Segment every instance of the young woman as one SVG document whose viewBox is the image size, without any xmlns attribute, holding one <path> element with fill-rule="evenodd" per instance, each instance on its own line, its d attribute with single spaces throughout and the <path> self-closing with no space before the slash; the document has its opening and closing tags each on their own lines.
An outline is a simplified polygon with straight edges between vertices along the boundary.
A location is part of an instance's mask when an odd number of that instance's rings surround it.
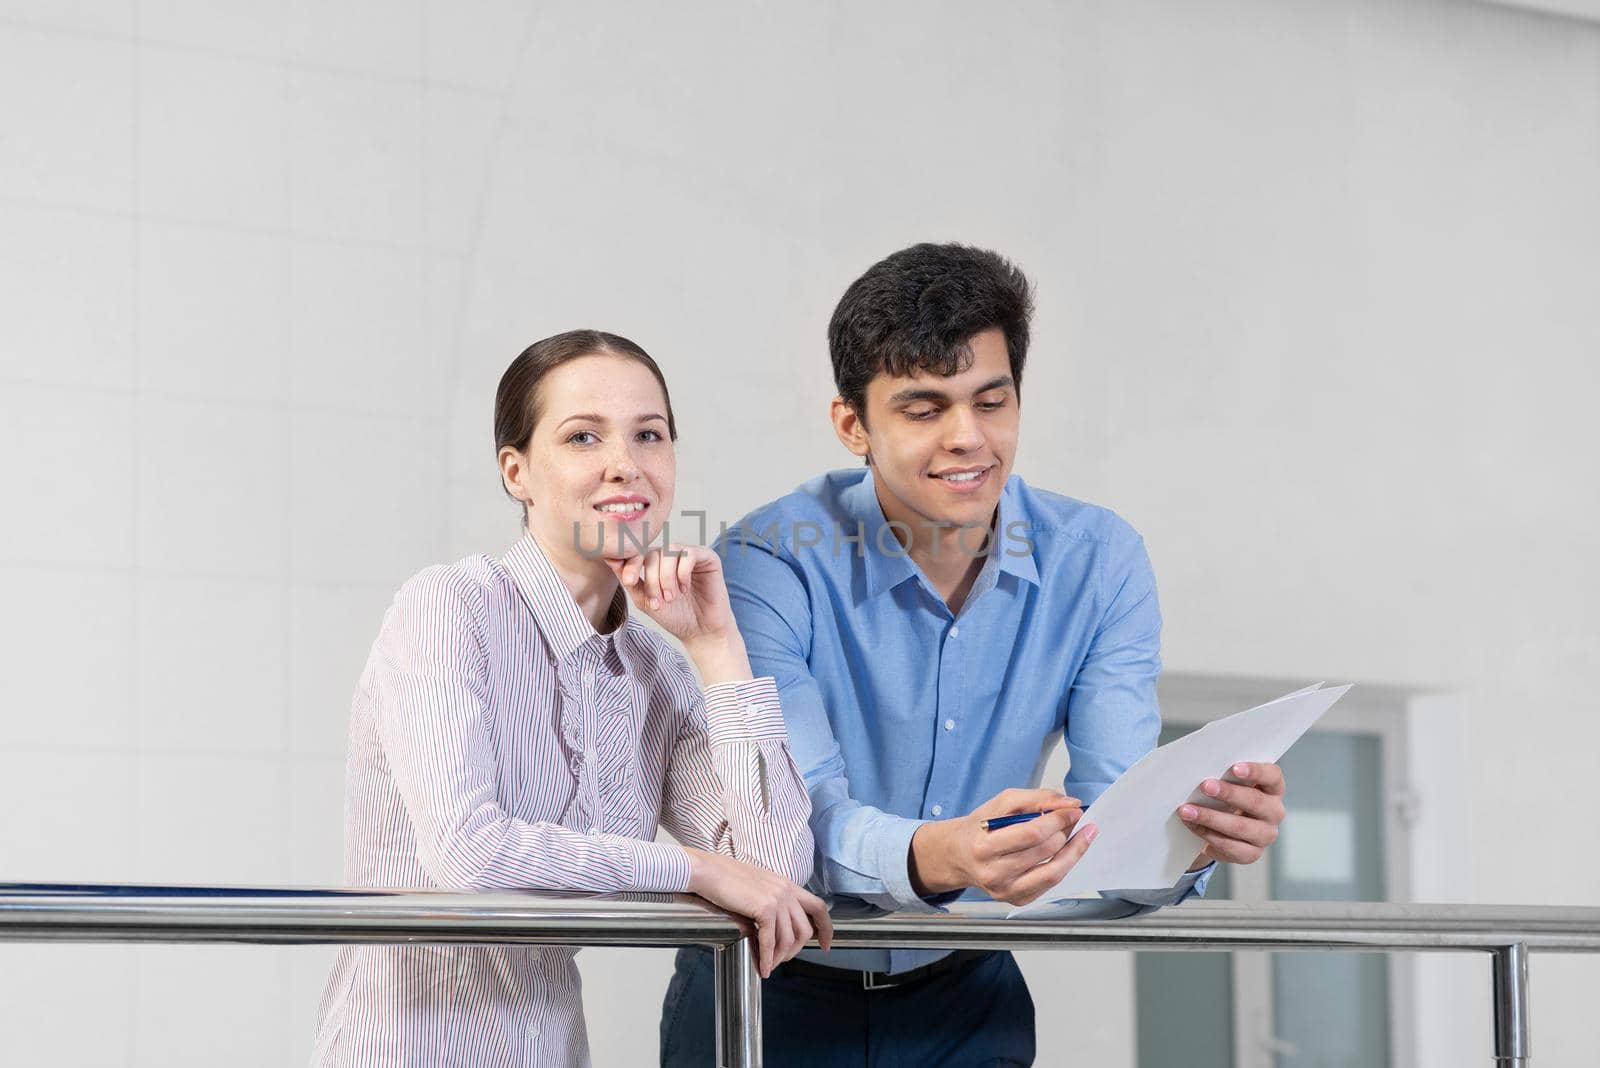
<svg viewBox="0 0 1600 1068">
<path fill-rule="evenodd" d="M 790 756 L 773 679 L 753 679 L 714 552 L 699 546 L 644 549 L 661 530 L 674 500 L 676 429 L 663 376 L 650 356 L 628 339 L 580 330 L 537 341 L 507 368 L 496 397 L 495 429 L 503 487 L 524 506 L 525 535 L 500 560 L 479 556 L 426 569 L 403 585 L 384 621 L 357 689 L 350 728 L 346 796 L 346 877 L 350 885 L 478 890 L 689 891 L 757 923 L 763 976 L 816 935 L 826 947 L 832 931 L 822 902 L 801 888 L 814 862 L 807 792 Z M 314 1063 L 326 1065 L 577 1065 L 589 1062 L 574 950 L 561 947 L 346 947 L 338 956 L 321 1008 Z M 682 656 L 629 612 L 629 602 L 681 642 L 705 686 L 696 682 Z M 653 842 L 659 822 L 683 845 Z"/>
</svg>

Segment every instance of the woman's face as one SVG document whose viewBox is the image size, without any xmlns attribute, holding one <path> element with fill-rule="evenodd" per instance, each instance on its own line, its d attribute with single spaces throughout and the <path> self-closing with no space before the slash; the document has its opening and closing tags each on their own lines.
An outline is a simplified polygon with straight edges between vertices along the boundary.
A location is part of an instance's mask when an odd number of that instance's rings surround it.
<svg viewBox="0 0 1600 1068">
<path fill-rule="evenodd" d="M 538 420 L 521 462 L 508 465 L 502 449 L 502 470 L 514 490 L 528 503 L 529 528 L 547 549 L 570 559 L 578 555 L 619 557 L 635 555 L 660 533 L 672 507 L 676 471 L 675 448 L 669 436 L 666 396 L 651 371 L 636 359 L 598 353 L 567 362 L 544 376 L 538 387 Z"/>
</svg>

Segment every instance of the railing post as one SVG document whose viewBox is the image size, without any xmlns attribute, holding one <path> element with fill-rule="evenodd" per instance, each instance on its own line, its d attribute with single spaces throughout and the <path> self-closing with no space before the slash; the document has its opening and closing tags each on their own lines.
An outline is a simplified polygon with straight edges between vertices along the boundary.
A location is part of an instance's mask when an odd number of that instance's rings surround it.
<svg viewBox="0 0 1600 1068">
<path fill-rule="evenodd" d="M 760 1068 L 762 1060 L 761 996 L 760 981 L 755 962 L 755 938 L 746 937 L 733 944 L 714 947 L 715 1025 L 718 1068 Z"/>
<path fill-rule="evenodd" d="M 1531 1064 L 1531 1040 L 1529 1027 L 1528 950 L 1524 943 L 1516 943 L 1495 950 L 1493 956 L 1494 1027 L 1495 1061 L 1497 1068 L 1529 1068 Z"/>
</svg>

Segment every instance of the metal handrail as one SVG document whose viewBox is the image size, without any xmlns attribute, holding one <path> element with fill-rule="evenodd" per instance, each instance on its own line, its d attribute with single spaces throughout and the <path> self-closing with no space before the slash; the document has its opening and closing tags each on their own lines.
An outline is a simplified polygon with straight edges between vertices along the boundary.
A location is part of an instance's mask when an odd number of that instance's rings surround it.
<svg viewBox="0 0 1600 1068">
<path fill-rule="evenodd" d="M 661 947 L 701 945 L 715 949 L 718 1059 L 730 1068 L 755 1068 L 761 1061 L 760 991 L 748 929 L 742 922 L 683 898 L 653 895 L 587 896 L 201 887 L 132 887 L 101 885 L 0 884 L 0 941 L 407 944 L 493 944 Z M 839 948 L 1133 949 L 1200 950 L 1484 951 L 1492 954 L 1496 1063 L 1521 1068 L 1531 1064 L 1527 970 L 1528 952 L 1600 952 L 1600 908 L 1477 906 L 1412 904 L 1193 902 L 1134 918 L 1111 921 L 1004 919 L 1004 905 L 957 904 L 948 915 L 897 914 L 868 918 L 835 917 L 835 946 Z"/>
</svg>

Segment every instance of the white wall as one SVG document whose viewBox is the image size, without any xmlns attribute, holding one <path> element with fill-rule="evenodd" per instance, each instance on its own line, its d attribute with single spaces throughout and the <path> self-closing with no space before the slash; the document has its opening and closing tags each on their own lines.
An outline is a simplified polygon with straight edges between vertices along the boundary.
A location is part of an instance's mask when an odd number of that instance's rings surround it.
<svg viewBox="0 0 1600 1068">
<path fill-rule="evenodd" d="M 0 3 L 0 422 L 10 433 L 0 460 L 0 708 L 0 878 L 326 883 L 337 880 L 340 758 L 347 697 L 383 607 L 398 581 L 427 562 L 504 547 L 516 525 L 494 484 L 488 415 L 497 374 L 528 340 L 580 324 L 634 335 L 664 363 L 682 427 L 680 504 L 730 518 L 845 458 L 827 434 L 824 322 L 841 288 L 877 256 L 918 239 L 959 239 L 1005 249 L 1039 282 L 1039 308 L 1020 469 L 1037 482 L 1117 507 L 1147 534 L 1162 583 L 1174 669 L 1382 681 L 1458 689 L 1472 723 L 1466 763 L 1475 866 L 1462 900 L 1600 904 L 1600 845 L 1580 797 L 1600 741 L 1589 681 L 1596 673 L 1596 357 L 1600 332 L 1600 28 L 1453 0 L 1236 0 L 1208 3 L 528 5 L 508 1 Z M 274 1064 L 304 1060 L 324 950 L 6 947 L 0 1027 L 20 1064 Z M 625 958 L 601 953 L 587 967 L 597 1063 L 647 1060 L 666 955 L 651 955 L 616 1001 L 600 998 Z M 1536 958 L 1532 977 L 1541 1065 L 1588 1064 L 1600 1033 L 1578 984 L 1600 975 L 1596 961 Z M 1107 984 L 1036 990 L 1088 1064 L 1129 1064 L 1125 967 Z"/>
</svg>

